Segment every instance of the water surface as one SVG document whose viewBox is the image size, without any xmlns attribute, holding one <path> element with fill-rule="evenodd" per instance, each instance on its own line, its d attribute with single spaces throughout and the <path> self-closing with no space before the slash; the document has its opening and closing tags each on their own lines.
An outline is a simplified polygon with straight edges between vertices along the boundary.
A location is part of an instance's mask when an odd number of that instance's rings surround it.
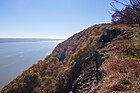
<svg viewBox="0 0 140 93">
<path fill-rule="evenodd" d="M 9 83 L 9 82 L 15 78 L 24 71 L 26 70 L 34 64 L 37 63 L 38 60 L 44 59 L 47 55 L 51 53 L 54 48 L 55 48 L 57 44 L 63 41 L 61 40 L 51 40 L 43 39 L 45 40 L 32 39 L 26 40 L 28 39 L 23 40 L 17 39 L 18 40 L 11 39 L 13 40 L 8 39 L 6 40 L 4 39 L 0 39 L 0 89 L 5 85 Z"/>
</svg>

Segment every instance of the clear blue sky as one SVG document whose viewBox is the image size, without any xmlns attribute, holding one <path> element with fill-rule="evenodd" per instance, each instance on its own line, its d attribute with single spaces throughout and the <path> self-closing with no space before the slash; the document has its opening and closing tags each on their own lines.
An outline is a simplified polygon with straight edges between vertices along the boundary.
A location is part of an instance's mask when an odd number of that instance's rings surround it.
<svg viewBox="0 0 140 93">
<path fill-rule="evenodd" d="M 56 38 L 67 38 L 76 33 L 86 28 L 95 24 L 101 23 L 110 22 L 111 18 L 111 16 L 109 13 L 110 9 L 111 11 L 110 2 L 113 0 L 0 0 L 0 38 L 5 37 L 10 37 L 8 38 L 15 37 L 35 37 Z"/>
</svg>

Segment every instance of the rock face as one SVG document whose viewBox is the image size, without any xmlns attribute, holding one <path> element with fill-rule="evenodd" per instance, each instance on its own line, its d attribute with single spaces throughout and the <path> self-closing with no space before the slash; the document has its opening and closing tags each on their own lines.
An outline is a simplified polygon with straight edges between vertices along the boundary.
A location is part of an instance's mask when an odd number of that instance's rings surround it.
<svg viewBox="0 0 140 93">
<path fill-rule="evenodd" d="M 91 87 L 91 85 L 97 85 L 100 80 L 102 77 L 100 69 L 100 67 L 103 63 L 105 59 L 104 54 L 102 49 L 104 48 L 106 44 L 110 42 L 111 44 L 111 41 L 122 33 L 124 31 L 121 29 L 106 29 L 102 35 L 101 35 L 99 40 L 98 43 L 98 44 L 95 51 L 93 52 L 95 52 L 93 56 L 92 55 L 90 60 L 87 60 L 86 65 L 83 69 L 81 73 L 75 82 L 74 81 L 73 87 L 71 92 L 74 93 L 88 93 Z"/>
<path fill-rule="evenodd" d="M 97 84 L 96 73 L 96 66 L 92 58 L 90 61 L 85 64 L 83 69 L 78 77 L 73 84 L 72 91 L 70 92 L 75 93 L 79 93 L 88 92 L 89 89 L 91 84 Z"/>
<path fill-rule="evenodd" d="M 113 40 L 106 44 L 107 45 L 103 47 L 102 50 L 104 54 L 104 59 L 103 64 L 100 60 L 99 63 L 100 64 L 101 62 L 101 65 L 97 66 L 100 68 L 100 72 L 104 73 L 103 74 L 98 83 L 96 86 L 92 85 L 90 90 L 89 93 L 139 93 L 140 91 L 140 85 L 139 87 L 140 81 L 140 73 L 138 72 L 137 72 L 140 68 L 140 26 L 136 26 L 135 25 L 127 27 L 121 29 L 123 29 L 117 36 L 113 36 L 114 38 Z M 128 51 L 131 50 L 131 52 L 125 52 Z"/>
<path fill-rule="evenodd" d="M 134 93 L 138 93 L 140 90 L 140 72 L 139 74 L 140 66 L 140 25 L 130 25 L 132 26 L 124 25 L 99 24 L 101 25 L 96 25 L 89 28 L 78 33 L 71 37 L 67 40 L 59 44 L 51 54 L 43 60 L 34 65 L 15 79 L 9 84 L 2 89 L 0 93 L 110 93 L 114 92 L 117 93 L 123 92 Z"/>
</svg>

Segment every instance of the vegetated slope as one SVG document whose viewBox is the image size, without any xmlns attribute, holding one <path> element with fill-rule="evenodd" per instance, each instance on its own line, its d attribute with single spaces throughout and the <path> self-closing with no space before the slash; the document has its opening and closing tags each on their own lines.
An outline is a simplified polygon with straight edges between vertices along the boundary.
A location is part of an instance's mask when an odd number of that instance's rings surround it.
<svg viewBox="0 0 140 93">
<path fill-rule="evenodd" d="M 87 55 L 92 55 L 92 54 L 94 51 L 92 47 L 94 46 L 95 38 L 94 36 L 96 36 L 101 33 L 103 33 L 103 31 L 108 25 L 109 24 L 106 25 L 97 25 L 89 28 L 80 32 L 71 37 L 67 40 L 59 44 L 54 50 L 51 55 L 50 55 L 42 61 L 40 61 L 36 64 L 20 75 L 15 79 L 3 88 L 1 92 L 4 93 L 30 93 L 35 92 L 40 93 L 44 93 L 49 92 L 47 93 L 60 92 L 66 92 L 70 91 L 74 79 L 76 79 L 79 74 L 80 70 L 81 72 L 81 66 L 80 68 L 82 62 L 81 61 L 85 58 L 89 56 Z M 73 72 L 72 70 L 73 68 Z"/>
<path fill-rule="evenodd" d="M 103 51 L 105 60 L 100 68 L 100 71 L 103 72 L 102 78 L 100 82 L 99 80 L 97 87 L 93 85 L 89 93 L 128 93 L 140 93 L 140 54 L 140 25 L 132 25 L 130 26 L 124 27 L 124 32 L 114 39 L 104 47 L 101 51 Z M 120 28 L 120 26 L 115 26 L 112 28 Z"/>
<path fill-rule="evenodd" d="M 130 86 L 128 90 L 133 87 L 134 90 L 137 91 L 139 90 L 139 72 L 140 67 L 139 58 L 140 54 L 139 53 L 140 49 L 139 48 L 139 40 L 140 26 L 136 25 L 137 26 L 118 25 L 104 24 L 99 24 L 101 25 L 96 25 L 89 28 L 78 33 L 71 37 L 67 40 L 59 44 L 49 56 L 45 58 L 45 60 L 39 62 L 20 75 L 3 88 L 0 93 L 67 93 L 71 92 L 75 93 L 92 92 L 90 93 L 97 92 L 101 93 L 111 91 L 126 91 L 124 90 L 119 90 L 119 87 L 122 86 L 122 83 L 119 83 L 122 76 L 124 78 L 130 75 L 133 79 L 129 80 L 128 86 Z M 126 73 L 119 72 L 124 67 Z M 135 82 L 131 82 L 134 78 Z M 132 66 L 135 65 L 134 69 L 130 69 L 134 67 Z M 117 81 L 116 84 L 113 80 Z M 137 72 L 137 75 L 133 74 Z M 101 65 L 101 70 L 99 69 Z M 110 78 L 114 75 L 114 77 Z M 116 74 L 119 73 L 120 75 Z M 103 61 L 103 66 L 102 64 Z M 127 82 L 127 77 L 126 80 Z"/>
</svg>

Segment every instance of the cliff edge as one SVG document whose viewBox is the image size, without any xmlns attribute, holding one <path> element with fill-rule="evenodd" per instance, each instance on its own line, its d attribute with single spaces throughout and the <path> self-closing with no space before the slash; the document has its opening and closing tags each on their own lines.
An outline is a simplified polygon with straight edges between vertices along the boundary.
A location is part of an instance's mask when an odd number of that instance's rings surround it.
<svg viewBox="0 0 140 93">
<path fill-rule="evenodd" d="M 127 93 L 138 93 L 140 90 L 140 33 L 140 25 L 134 24 L 136 25 L 126 25 L 98 24 L 100 25 L 95 25 L 88 28 L 74 35 L 65 41 L 61 43 L 56 47 L 52 53 L 43 60 L 41 60 L 36 64 L 35 64 L 12 81 L 1 90 L 0 93 L 115 93 Z"/>
</svg>

